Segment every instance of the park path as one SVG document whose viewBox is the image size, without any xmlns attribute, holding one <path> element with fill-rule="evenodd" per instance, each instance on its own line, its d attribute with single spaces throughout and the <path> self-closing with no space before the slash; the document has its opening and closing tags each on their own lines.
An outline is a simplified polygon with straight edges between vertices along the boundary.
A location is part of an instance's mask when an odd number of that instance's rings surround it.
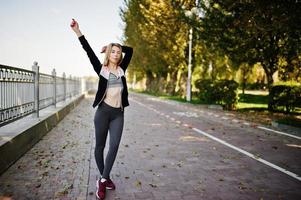
<svg viewBox="0 0 301 200">
<path fill-rule="evenodd" d="M 123 136 L 117 158 L 110 175 L 118 188 L 114 191 L 107 191 L 107 199 L 203 199 L 292 199 L 301 199 L 301 186 L 299 178 L 301 171 L 301 143 L 298 139 L 259 129 L 258 125 L 237 119 L 232 114 L 222 111 L 210 109 L 203 107 L 163 100 L 146 95 L 130 93 L 130 106 L 125 109 L 125 124 Z M 94 158 L 94 133 L 93 120 L 95 109 L 91 108 L 93 97 L 88 97 L 83 101 L 37 144 L 0 177 L 0 194 L 12 195 L 13 199 L 95 199 L 95 181 L 99 177 Z M 283 172 L 258 160 L 263 160 L 288 171 Z M 255 156 L 253 158 L 237 150 L 242 150 Z M 231 148 L 227 143 L 237 148 Z"/>
</svg>

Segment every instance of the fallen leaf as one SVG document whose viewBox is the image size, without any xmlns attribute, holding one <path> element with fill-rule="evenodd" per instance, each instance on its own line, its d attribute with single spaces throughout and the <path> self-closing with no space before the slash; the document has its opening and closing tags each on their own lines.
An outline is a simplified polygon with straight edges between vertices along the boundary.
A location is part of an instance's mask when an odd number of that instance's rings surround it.
<svg viewBox="0 0 301 200">
<path fill-rule="evenodd" d="M 247 188 L 243 182 L 240 182 L 238 187 L 239 187 L 240 190 L 244 190 L 247 189 Z"/>
<path fill-rule="evenodd" d="M 135 183 L 136 187 L 141 187 L 142 183 L 141 182 L 137 180 Z"/>
<path fill-rule="evenodd" d="M 48 176 L 50 174 L 48 173 L 50 172 L 46 171 L 42 173 L 42 176 Z"/>
<path fill-rule="evenodd" d="M 260 157 L 260 154 L 256 154 L 253 156 L 257 159 L 261 158 Z"/>
<path fill-rule="evenodd" d="M 154 188 L 158 187 L 154 184 L 151 184 L 151 182 L 149 185 Z"/>
</svg>

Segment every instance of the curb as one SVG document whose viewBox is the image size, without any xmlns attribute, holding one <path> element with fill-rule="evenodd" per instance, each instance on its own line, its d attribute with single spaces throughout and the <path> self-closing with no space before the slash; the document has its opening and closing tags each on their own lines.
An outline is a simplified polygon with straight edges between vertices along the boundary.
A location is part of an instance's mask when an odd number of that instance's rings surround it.
<svg viewBox="0 0 301 200">
<path fill-rule="evenodd" d="M 210 104 L 212 105 L 208 105 L 209 110 L 210 109 L 223 110 L 223 107 L 220 105 L 216 105 Z"/>
<path fill-rule="evenodd" d="M 301 128 L 297 127 L 284 124 L 282 124 L 278 122 L 273 120 L 271 123 L 271 126 L 277 128 L 286 129 L 284 130 L 289 130 L 299 133 L 301 133 Z"/>
<path fill-rule="evenodd" d="M 0 143 L 0 153 L 1 157 L 0 162 L 0 176 L 4 172 L 13 164 L 24 154 L 29 150 L 45 135 L 61 121 L 70 111 L 76 107 L 85 96 L 83 94 L 78 97 L 60 108 L 55 110 L 54 112 L 38 119 L 30 125 L 16 132 L 12 131 L 5 131 L 13 138 L 8 137 L 8 140 Z"/>
</svg>

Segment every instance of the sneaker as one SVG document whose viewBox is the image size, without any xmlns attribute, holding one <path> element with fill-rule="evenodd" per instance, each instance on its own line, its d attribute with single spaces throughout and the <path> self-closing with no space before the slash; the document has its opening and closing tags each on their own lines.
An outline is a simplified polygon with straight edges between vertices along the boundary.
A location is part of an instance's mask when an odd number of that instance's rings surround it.
<svg viewBox="0 0 301 200">
<path fill-rule="evenodd" d="M 96 182 L 97 188 L 96 195 L 98 199 L 103 200 L 105 199 L 106 187 L 106 182 L 103 182 L 103 183 L 99 180 L 97 180 L 97 184 Z"/>
<path fill-rule="evenodd" d="M 115 185 L 111 179 L 109 179 L 104 182 L 106 187 L 106 189 L 111 190 L 115 190 L 116 186 Z M 97 184 L 97 189 L 99 187 L 100 179 L 98 180 L 96 186 Z"/>
<path fill-rule="evenodd" d="M 106 184 L 106 189 L 112 190 L 116 190 L 114 189 L 116 188 L 114 183 L 113 183 L 111 179 L 109 179 L 105 182 Z"/>
</svg>

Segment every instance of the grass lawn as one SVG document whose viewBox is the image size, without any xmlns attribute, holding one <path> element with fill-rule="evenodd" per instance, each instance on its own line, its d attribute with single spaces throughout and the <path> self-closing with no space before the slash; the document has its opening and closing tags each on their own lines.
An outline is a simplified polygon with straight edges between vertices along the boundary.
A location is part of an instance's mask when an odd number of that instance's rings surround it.
<svg viewBox="0 0 301 200">
<path fill-rule="evenodd" d="M 246 109 L 253 108 L 257 109 L 260 108 L 263 110 L 268 108 L 268 93 L 264 91 L 245 91 L 245 94 L 242 94 L 240 90 L 238 96 L 239 97 L 237 107 L 238 110 L 242 110 Z"/>
</svg>

